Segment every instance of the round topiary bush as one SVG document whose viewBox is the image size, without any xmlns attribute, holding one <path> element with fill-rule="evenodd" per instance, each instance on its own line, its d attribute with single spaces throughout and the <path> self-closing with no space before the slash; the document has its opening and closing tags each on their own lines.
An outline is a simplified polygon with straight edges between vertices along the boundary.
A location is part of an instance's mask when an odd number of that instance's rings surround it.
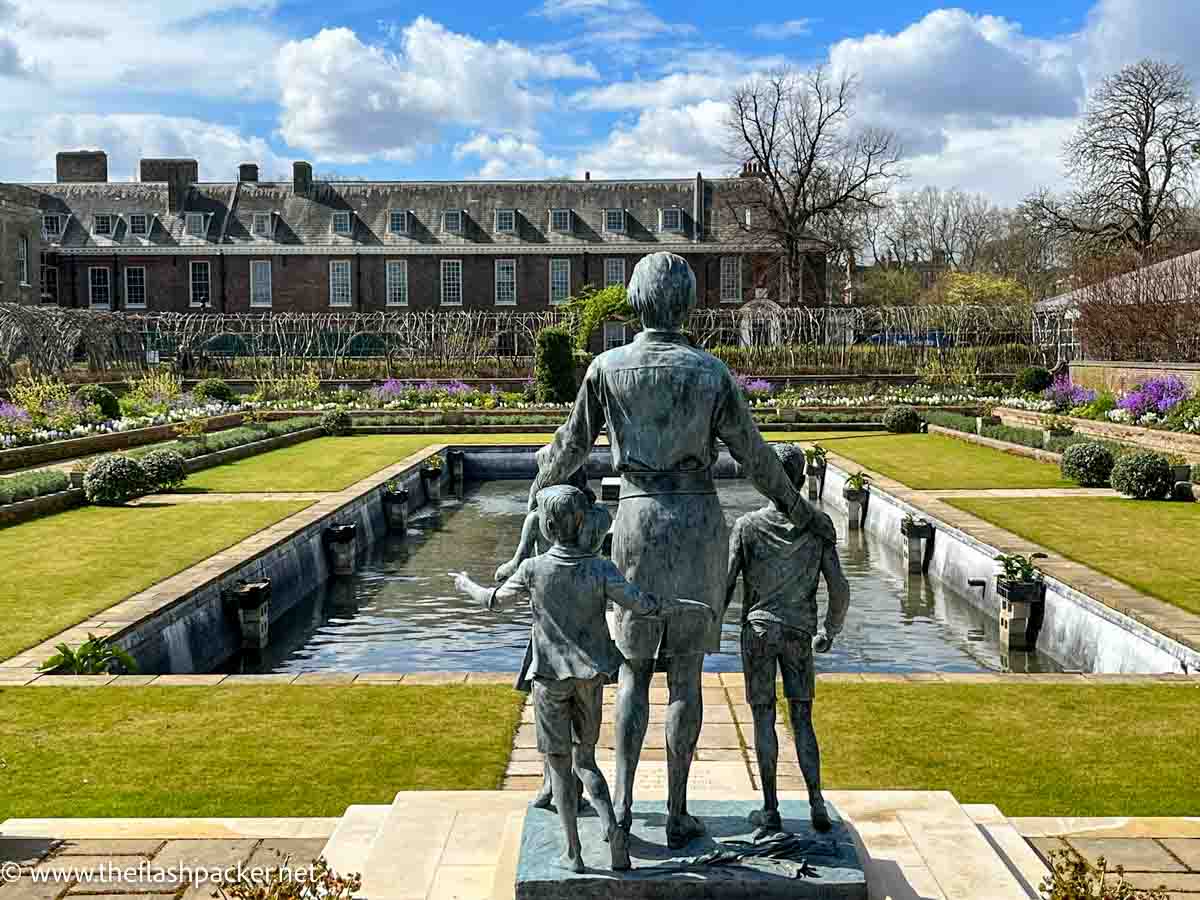
<svg viewBox="0 0 1200 900">
<path fill-rule="evenodd" d="M 236 403 L 237 396 L 233 388 L 221 379 L 217 378 L 208 378 L 200 381 L 193 390 L 193 395 L 198 402 L 205 403 L 219 403 L 230 405 Z"/>
<path fill-rule="evenodd" d="M 923 420 L 915 408 L 905 405 L 897 405 L 889 408 L 883 415 L 882 422 L 885 428 L 891 433 L 915 433 L 920 431 Z"/>
<path fill-rule="evenodd" d="M 76 392 L 75 396 L 78 402 L 84 405 L 97 407 L 102 417 L 107 420 L 120 418 L 121 412 L 118 399 L 112 391 L 102 385 L 92 384 L 87 384 L 80 387 Z"/>
<path fill-rule="evenodd" d="M 1173 469 L 1168 459 L 1161 454 L 1150 451 L 1141 451 L 1125 455 L 1118 459 L 1113 467 L 1110 480 L 1113 488 L 1123 494 L 1137 499 L 1156 500 L 1168 497 L 1174 486 Z"/>
<path fill-rule="evenodd" d="M 150 489 L 160 491 L 172 490 L 181 486 L 186 480 L 185 458 L 177 451 L 169 449 L 157 449 L 147 453 L 138 460 L 145 471 L 147 484 Z"/>
<path fill-rule="evenodd" d="M 1035 366 L 1030 366 L 1019 371 L 1014 378 L 1013 385 L 1014 389 L 1020 393 L 1029 393 L 1036 394 L 1042 392 L 1051 386 L 1053 379 L 1049 371 L 1043 367 Z"/>
<path fill-rule="evenodd" d="M 92 503 L 103 505 L 118 505 L 146 492 L 148 484 L 146 471 L 137 460 L 121 455 L 109 455 L 99 459 L 89 467 L 83 479 L 83 487 L 86 499 Z"/>
<path fill-rule="evenodd" d="M 542 403 L 567 403 L 573 401 L 576 393 L 575 364 L 572 336 L 564 328 L 550 327 L 539 332 L 536 339 L 534 375 L 536 401 Z"/>
<path fill-rule="evenodd" d="M 320 424 L 327 434 L 335 436 L 342 436 L 348 434 L 352 426 L 350 414 L 343 409 L 334 409 L 326 412 L 321 416 Z"/>
<path fill-rule="evenodd" d="M 1114 454 L 1106 445 L 1095 442 L 1084 442 L 1068 446 L 1062 454 L 1061 469 L 1063 475 L 1083 487 L 1103 487 L 1108 485 L 1115 462 Z"/>
</svg>

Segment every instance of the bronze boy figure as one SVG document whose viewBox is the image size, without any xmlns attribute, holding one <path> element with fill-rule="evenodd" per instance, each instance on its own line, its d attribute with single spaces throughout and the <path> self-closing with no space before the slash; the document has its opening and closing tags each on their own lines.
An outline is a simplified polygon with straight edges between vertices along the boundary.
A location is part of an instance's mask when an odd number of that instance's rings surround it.
<svg viewBox="0 0 1200 900">
<path fill-rule="evenodd" d="M 730 537 L 726 605 L 730 602 L 739 574 L 743 577 L 742 657 L 747 700 L 752 709 L 765 807 L 751 814 L 750 824 L 771 831 L 781 830 L 776 783 L 778 749 L 775 731 L 776 709 L 776 669 L 781 672 L 785 696 L 788 700 L 799 764 L 808 788 L 813 826 L 820 831 L 829 831 L 831 824 L 821 791 L 819 749 L 812 721 L 812 703 L 815 680 L 813 652 L 827 652 L 842 627 L 849 604 L 849 586 L 841 568 L 829 518 L 820 512 L 827 526 L 819 529 L 799 527 L 773 504 L 739 517 Z M 797 489 L 804 483 L 805 456 L 794 444 L 779 444 L 774 448 Z M 817 593 L 820 576 L 824 576 L 830 600 L 823 628 L 817 629 Z"/>
<path fill-rule="evenodd" d="M 594 759 L 601 726 L 603 683 L 618 671 L 623 659 L 609 634 L 605 617 L 606 601 L 611 601 L 636 616 L 649 616 L 663 611 L 660 601 L 627 582 L 611 561 L 596 556 L 592 546 L 581 546 L 581 536 L 593 543 L 598 527 L 583 535 L 589 504 L 582 491 L 566 484 L 542 489 L 537 498 L 543 535 L 552 545 L 546 553 L 524 560 L 506 582 L 493 590 L 474 583 L 464 572 L 456 575 L 456 587 L 489 609 L 504 600 L 529 596 L 533 613 L 533 660 L 530 670 L 538 746 L 550 766 L 559 816 L 568 839 L 562 863 L 576 873 L 584 871 L 577 821 L 577 805 L 563 800 L 575 796 L 572 769 L 581 777 L 610 844 L 612 869 L 629 869 L 628 833 L 617 826 L 607 784 Z M 670 605 L 671 611 L 688 605 L 677 600 Z"/>
</svg>

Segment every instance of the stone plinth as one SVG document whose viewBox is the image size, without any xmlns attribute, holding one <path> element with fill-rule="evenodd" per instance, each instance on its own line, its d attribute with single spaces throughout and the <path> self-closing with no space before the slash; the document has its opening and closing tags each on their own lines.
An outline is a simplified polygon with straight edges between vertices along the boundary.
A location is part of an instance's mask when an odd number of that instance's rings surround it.
<svg viewBox="0 0 1200 900">
<path fill-rule="evenodd" d="M 516 880 L 515 900 L 710 900 L 766 898 L 819 898 L 829 900 L 867 900 L 866 878 L 851 832 L 831 805 L 834 828 L 828 835 L 812 830 L 807 801 L 786 799 L 780 803 L 785 828 L 796 837 L 787 851 L 768 856 L 766 846 L 759 845 L 760 855 L 754 855 L 754 830 L 746 819 L 755 806 L 753 801 L 691 801 L 690 811 L 704 820 L 709 833 L 677 851 L 667 848 L 663 802 L 636 803 L 629 847 L 634 869 L 617 873 L 608 869 L 608 845 L 603 842 L 598 818 L 593 814 L 581 816 L 579 823 L 587 872 L 574 874 L 557 864 L 566 844 L 556 812 L 530 808 L 524 822 Z"/>
</svg>

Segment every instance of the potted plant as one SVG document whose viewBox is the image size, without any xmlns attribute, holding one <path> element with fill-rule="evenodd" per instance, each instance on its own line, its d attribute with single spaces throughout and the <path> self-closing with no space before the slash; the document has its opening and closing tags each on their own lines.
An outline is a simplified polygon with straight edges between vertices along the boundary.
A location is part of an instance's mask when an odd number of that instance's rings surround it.
<svg viewBox="0 0 1200 900">
<path fill-rule="evenodd" d="M 426 459 L 420 470 L 420 475 L 429 501 L 436 501 L 440 499 L 441 478 L 444 465 L 444 461 L 439 453 Z"/>
<path fill-rule="evenodd" d="M 385 519 L 389 530 L 404 534 L 407 528 L 409 493 L 400 481 L 393 479 L 385 484 L 381 496 Z"/>
<path fill-rule="evenodd" d="M 871 478 L 863 471 L 849 475 L 843 487 L 843 496 L 848 502 L 861 503 L 866 496 Z"/>
<path fill-rule="evenodd" d="M 934 529 L 932 524 L 925 519 L 921 518 L 915 517 L 910 514 L 905 516 L 902 520 L 901 525 L 901 531 L 903 536 L 912 539 L 928 539 L 932 538 Z"/>
<path fill-rule="evenodd" d="M 1011 603 L 1037 603 L 1044 599 L 1045 586 L 1042 573 L 1036 566 L 1034 560 L 1047 558 L 1045 553 L 1034 553 L 1027 556 L 1019 554 L 1002 554 L 996 557 L 996 561 L 1001 565 L 1001 571 L 996 578 L 997 594 Z"/>
<path fill-rule="evenodd" d="M 827 468 L 827 450 L 819 444 L 815 444 L 805 450 L 806 461 L 807 491 L 809 500 L 817 500 L 823 492 L 824 485 Z"/>
</svg>

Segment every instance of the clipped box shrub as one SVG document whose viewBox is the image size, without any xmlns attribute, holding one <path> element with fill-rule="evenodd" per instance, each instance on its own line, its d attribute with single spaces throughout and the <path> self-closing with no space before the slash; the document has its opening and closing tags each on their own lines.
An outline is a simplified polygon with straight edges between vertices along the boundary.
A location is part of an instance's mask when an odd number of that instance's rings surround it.
<svg viewBox="0 0 1200 900">
<path fill-rule="evenodd" d="M 1097 442 L 1082 442 L 1067 446 L 1062 455 L 1061 468 L 1063 475 L 1083 487 L 1103 487 L 1108 485 L 1116 459 L 1113 453 L 1105 444 Z"/>
<path fill-rule="evenodd" d="M 1029 366 L 1019 371 L 1013 379 L 1013 388 L 1020 393 L 1038 394 L 1049 388 L 1053 384 L 1053 379 L 1049 371 L 1043 367 L 1035 366 Z"/>
<path fill-rule="evenodd" d="M 76 391 L 75 398 L 81 404 L 98 408 L 103 419 L 107 420 L 121 418 L 121 410 L 119 400 L 113 392 L 104 386 L 95 384 L 85 384 Z"/>
<path fill-rule="evenodd" d="M 206 378 L 197 383 L 192 393 L 197 401 L 203 403 L 219 403 L 229 405 L 236 403 L 237 396 L 233 388 L 220 378 Z"/>
<path fill-rule="evenodd" d="M 140 457 L 139 461 L 145 472 L 148 489 L 155 491 L 167 491 L 179 488 L 186 480 L 185 458 L 177 451 L 165 448 L 152 450 Z"/>
<path fill-rule="evenodd" d="M 1166 456 L 1152 451 L 1139 451 L 1125 455 L 1115 462 L 1111 475 L 1112 488 L 1125 495 L 1136 499 L 1159 500 L 1166 498 L 1171 492 L 1174 486 L 1173 467 Z"/>
<path fill-rule="evenodd" d="M 882 423 L 889 432 L 896 433 L 915 433 L 920 431 L 923 420 L 915 408 L 905 405 L 898 405 L 889 408 L 883 415 Z"/>
<path fill-rule="evenodd" d="M 350 414 L 343 409 L 334 409 L 326 412 L 321 416 L 320 424 L 327 434 L 333 436 L 343 436 L 348 434 L 352 426 Z"/>
<path fill-rule="evenodd" d="M 119 505 L 146 492 L 148 485 L 146 470 L 138 461 L 128 456 L 115 454 L 102 457 L 89 467 L 83 479 L 83 487 L 86 499 L 91 503 L 102 505 Z"/>
<path fill-rule="evenodd" d="M 543 403 L 568 403 L 574 400 L 577 388 L 575 376 L 575 361 L 571 334 L 563 328 L 551 327 L 539 332 L 536 340 L 534 374 L 536 401 Z"/>
</svg>

